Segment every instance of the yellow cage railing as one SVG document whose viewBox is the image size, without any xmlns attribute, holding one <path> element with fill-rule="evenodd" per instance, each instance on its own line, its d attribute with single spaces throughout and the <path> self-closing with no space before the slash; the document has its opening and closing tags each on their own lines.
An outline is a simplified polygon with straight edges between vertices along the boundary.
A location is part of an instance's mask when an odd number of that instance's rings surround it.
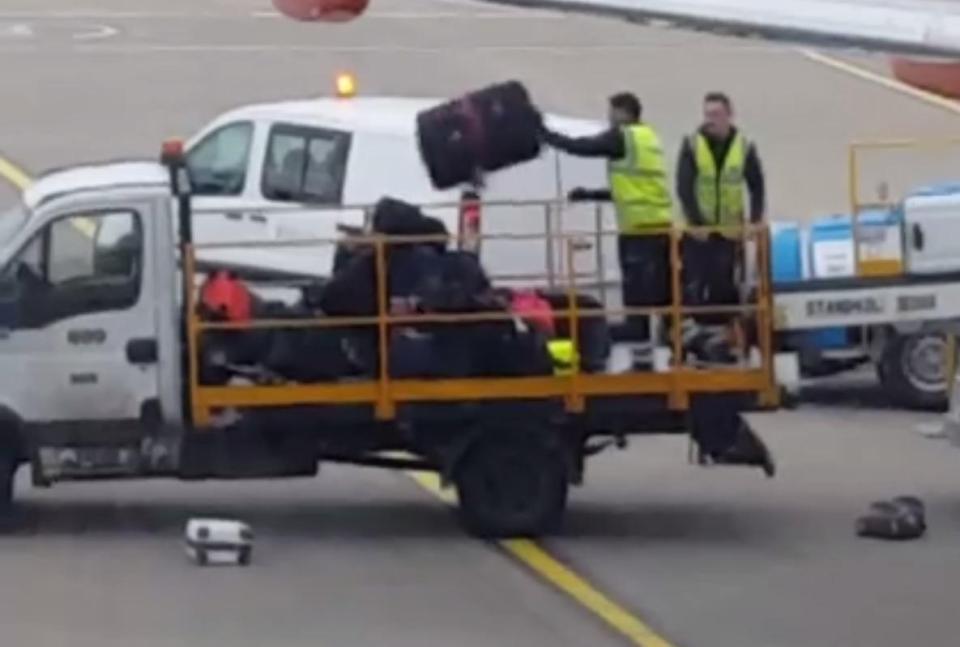
<svg viewBox="0 0 960 647">
<path fill-rule="evenodd" d="M 372 236 L 354 237 L 351 242 L 374 247 L 377 314 L 363 317 L 318 317 L 309 319 L 266 319 L 243 322 L 213 322 L 200 319 L 196 287 L 185 295 L 190 405 L 194 424 L 200 428 L 210 423 L 216 409 L 304 405 L 371 404 L 378 419 L 392 419 L 400 403 L 561 398 L 570 413 L 582 413 L 589 398 L 600 396 L 664 395 L 671 410 L 685 411 L 693 393 L 739 392 L 756 395 L 759 406 L 776 406 L 780 400 L 773 367 L 772 299 L 770 273 L 770 240 L 767 226 L 682 228 L 677 226 L 643 233 L 669 238 L 670 302 L 656 307 L 578 307 L 577 297 L 585 287 L 596 284 L 603 271 L 602 239 L 619 235 L 614 231 L 600 231 L 601 217 L 595 217 L 595 231 L 561 232 L 546 228 L 541 234 L 481 234 L 482 240 L 544 240 L 546 250 L 563 250 L 563 272 L 547 267 L 540 278 L 550 288 L 562 283 L 569 307 L 552 312 L 556 320 L 566 319 L 573 348 L 579 348 L 581 325 L 590 317 L 659 316 L 669 320 L 671 360 L 668 370 L 619 373 L 586 373 L 576 364 L 568 374 L 527 377 L 475 377 L 443 379 L 399 379 L 391 376 L 389 363 L 390 333 L 396 327 L 430 324 L 453 325 L 516 319 L 511 312 L 447 314 L 432 313 L 400 314 L 391 312 L 387 276 L 387 249 L 393 245 L 446 240 L 443 236 L 396 237 Z M 204 331 L 299 328 L 344 328 L 349 327 L 373 327 L 377 328 L 378 373 L 368 379 L 335 382 L 237 385 L 209 385 L 200 383 L 200 350 Z M 745 247 L 754 249 L 756 272 L 750 279 L 752 298 L 741 304 L 710 306 L 685 304 L 682 241 L 691 234 L 704 236 L 717 232 L 738 238 Z M 729 314 L 739 356 L 735 363 L 696 367 L 685 364 L 681 325 L 685 317 L 705 314 Z M 187 285 L 198 286 L 198 257 L 205 249 L 226 248 L 280 249 L 287 247 L 335 246 L 344 240 L 305 239 L 262 242 L 187 244 L 181 249 Z M 586 239 L 594 240 L 599 258 L 596 272 L 577 273 L 577 257 Z M 748 344 L 742 327 L 746 320 L 753 320 L 752 342 Z M 494 283 L 504 280 L 487 264 L 488 274 Z M 556 203 L 533 203 L 546 210 L 556 209 Z M 755 350 L 753 361 L 748 346 Z"/>
</svg>

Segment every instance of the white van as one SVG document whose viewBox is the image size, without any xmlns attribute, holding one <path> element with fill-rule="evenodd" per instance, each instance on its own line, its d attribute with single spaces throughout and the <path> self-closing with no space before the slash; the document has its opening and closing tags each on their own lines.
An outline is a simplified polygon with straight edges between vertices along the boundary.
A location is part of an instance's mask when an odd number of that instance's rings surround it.
<svg viewBox="0 0 960 647">
<path fill-rule="evenodd" d="M 433 188 L 419 154 L 415 125 L 417 113 L 446 100 L 425 98 L 352 97 L 328 98 L 250 105 L 222 114 L 186 142 L 188 164 L 194 184 L 196 221 L 194 238 L 199 242 L 245 239 L 258 240 L 338 237 L 338 225 L 358 227 L 366 224 L 364 208 L 387 195 L 420 205 L 445 205 L 425 211 L 444 220 L 450 232 L 468 234 L 461 222 L 476 222 L 476 212 L 469 219 L 463 192 L 456 190 L 439 191 Z M 606 181 L 603 161 L 575 158 L 546 147 L 538 159 L 489 175 L 482 196 L 484 205 L 478 221 L 484 235 L 518 234 L 532 236 L 522 240 L 485 240 L 480 252 L 490 275 L 502 282 L 542 285 L 565 270 L 567 252 L 560 242 L 548 249 L 543 232 L 594 232 L 599 211 L 605 228 L 612 231 L 616 224 L 609 206 L 555 204 L 573 187 L 603 187 Z M 618 277 L 615 239 L 609 236 L 599 248 L 595 237 L 577 246 L 576 271 L 584 285 L 610 282 Z M 286 260 L 305 274 L 327 276 L 332 265 L 333 248 L 292 248 Z M 546 122 L 561 132 L 577 135 L 596 133 L 603 123 L 545 114 Z"/>
</svg>

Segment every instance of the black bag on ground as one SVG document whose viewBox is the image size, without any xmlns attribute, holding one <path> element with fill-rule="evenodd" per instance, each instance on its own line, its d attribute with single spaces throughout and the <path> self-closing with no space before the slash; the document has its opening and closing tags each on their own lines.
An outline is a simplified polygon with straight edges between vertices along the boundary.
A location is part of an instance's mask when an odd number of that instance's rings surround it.
<svg viewBox="0 0 960 647">
<path fill-rule="evenodd" d="M 525 87 L 517 81 L 509 81 L 469 93 L 458 99 L 421 112 L 417 116 L 417 129 L 420 152 L 434 187 L 438 189 L 445 189 L 475 180 L 482 171 L 495 171 L 536 158 L 541 150 L 540 131 L 542 117 L 532 103 Z"/>
</svg>

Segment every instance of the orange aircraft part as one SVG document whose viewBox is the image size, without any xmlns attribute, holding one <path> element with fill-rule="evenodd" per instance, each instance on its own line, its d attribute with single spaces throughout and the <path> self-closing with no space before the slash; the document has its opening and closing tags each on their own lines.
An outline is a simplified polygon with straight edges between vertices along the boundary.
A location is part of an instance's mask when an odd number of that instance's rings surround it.
<svg viewBox="0 0 960 647">
<path fill-rule="evenodd" d="M 896 57 L 890 60 L 893 75 L 898 80 L 911 86 L 945 97 L 953 99 L 960 99 L 960 61 L 943 61 L 912 59 Z"/>
<path fill-rule="evenodd" d="M 278 11 L 290 18 L 302 21 L 321 22 L 344 22 L 352 20 L 363 14 L 369 5 L 370 0 L 273 0 L 273 4 Z"/>
</svg>

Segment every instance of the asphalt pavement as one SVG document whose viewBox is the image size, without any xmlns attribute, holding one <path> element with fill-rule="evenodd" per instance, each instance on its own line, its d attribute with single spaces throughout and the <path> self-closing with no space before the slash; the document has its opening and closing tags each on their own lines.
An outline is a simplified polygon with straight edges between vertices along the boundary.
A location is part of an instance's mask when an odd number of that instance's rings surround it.
<svg viewBox="0 0 960 647">
<path fill-rule="evenodd" d="M 723 88 L 734 98 L 738 120 L 758 144 L 770 179 L 771 217 L 804 219 L 847 209 L 847 145 L 856 139 L 938 138 L 958 131 L 959 113 L 885 86 L 883 60 L 832 51 L 827 59 L 795 48 L 714 38 L 611 21 L 530 13 L 446 0 L 374 0 L 368 16 L 349 25 L 299 25 L 276 17 L 267 0 L 98 0 L 78 6 L 68 0 L 5 0 L 0 7 L 0 69 L 5 89 L 0 111 L 0 154 L 32 173 L 82 160 L 155 155 L 163 137 L 190 134 L 221 111 L 246 102 L 327 94 L 337 71 L 354 71 L 362 94 L 450 95 L 505 78 L 521 78 L 546 110 L 602 118 L 607 95 L 622 88 L 636 89 L 672 153 L 696 123 L 704 91 Z M 232 645 L 620 645 L 624 641 L 581 605 L 554 590 L 497 548 L 463 537 L 448 509 L 401 474 L 330 467 L 316 480 L 196 484 L 106 483 L 21 491 L 25 529 L 0 543 L 0 626 L 4 644 L 103 646 Z M 883 409 L 884 401 L 869 386 L 832 392 L 799 411 L 758 416 L 756 424 L 778 455 L 782 471 L 774 481 L 745 470 L 703 470 L 686 464 L 682 439 L 637 439 L 626 452 L 599 456 L 588 470 L 586 487 L 573 492 L 566 534 L 545 543 L 550 551 L 675 645 L 722 647 L 875 647 L 915 643 L 955 645 L 951 584 L 960 559 L 955 547 L 960 534 L 960 453 L 918 435 L 912 427 L 931 416 Z M 252 568 L 199 570 L 188 563 L 179 544 L 183 523 L 194 514 L 228 514 L 249 520 L 259 535 Z M 907 492 L 927 497 L 931 535 L 914 543 L 890 544 L 855 539 L 852 520 L 873 500 Z M 894 155 L 867 165 L 868 187 L 884 179 L 896 187 L 950 177 L 952 153 Z M 0 183 L 0 207 L 17 195 Z"/>
</svg>

